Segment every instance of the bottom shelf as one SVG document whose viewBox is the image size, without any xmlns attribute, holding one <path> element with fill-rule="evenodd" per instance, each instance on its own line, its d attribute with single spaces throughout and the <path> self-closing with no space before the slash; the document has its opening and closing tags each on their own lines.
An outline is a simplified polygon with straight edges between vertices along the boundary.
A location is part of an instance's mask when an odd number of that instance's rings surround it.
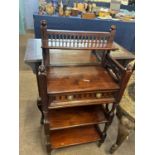
<svg viewBox="0 0 155 155">
<path fill-rule="evenodd" d="M 70 146 L 80 144 L 86 143 L 93 142 L 100 140 L 101 138 L 100 134 L 95 125 L 91 125 L 91 126 L 78 127 L 66 129 L 60 130 L 51 131 L 51 140 L 50 138 L 52 149 L 56 149 L 58 148 Z"/>
</svg>

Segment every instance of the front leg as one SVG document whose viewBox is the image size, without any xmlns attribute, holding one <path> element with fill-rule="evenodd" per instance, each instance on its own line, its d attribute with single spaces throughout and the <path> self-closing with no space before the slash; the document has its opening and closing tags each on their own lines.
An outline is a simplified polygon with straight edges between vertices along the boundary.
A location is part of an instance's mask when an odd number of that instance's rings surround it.
<svg viewBox="0 0 155 155">
<path fill-rule="evenodd" d="M 114 102 L 110 111 L 109 109 L 109 105 L 107 104 L 105 108 L 105 111 L 108 118 L 108 122 L 105 123 L 105 125 L 104 129 L 102 133 L 102 138 L 99 142 L 98 146 L 100 147 L 102 144 L 102 142 L 103 144 L 107 136 L 107 131 L 112 123 L 115 113 L 114 113 L 116 106 L 116 105 Z"/>
<path fill-rule="evenodd" d="M 106 124 L 105 122 L 105 126 L 104 129 L 102 133 L 102 137 L 98 144 L 98 147 L 100 147 L 104 142 L 107 136 L 107 131 L 109 127 L 111 124 L 111 122 L 107 122 Z"/>
<path fill-rule="evenodd" d="M 40 124 L 44 125 L 43 124 L 44 120 L 44 116 L 42 108 L 42 104 L 40 96 L 37 100 L 37 104 L 38 108 L 39 109 L 41 113 L 41 117 Z"/>
</svg>

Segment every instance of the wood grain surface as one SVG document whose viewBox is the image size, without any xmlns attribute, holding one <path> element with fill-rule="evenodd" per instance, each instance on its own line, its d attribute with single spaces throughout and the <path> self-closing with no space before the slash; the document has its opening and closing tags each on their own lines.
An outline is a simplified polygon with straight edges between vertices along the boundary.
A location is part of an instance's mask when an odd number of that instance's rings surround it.
<svg viewBox="0 0 155 155">
<path fill-rule="evenodd" d="M 101 105 L 98 105 L 94 106 L 85 106 L 81 107 L 65 108 L 50 110 L 49 112 L 48 119 L 50 123 L 50 130 L 54 130 L 59 129 L 73 127 L 78 126 L 82 126 L 86 125 L 102 123 L 107 122 L 107 120 L 105 116 Z"/>
<path fill-rule="evenodd" d="M 49 68 L 47 71 L 47 88 L 48 94 L 56 93 L 75 92 L 84 91 L 103 90 L 108 90 L 108 89 L 112 90 L 119 89 L 119 86 L 113 79 L 106 70 L 101 67 L 90 66 L 86 67 L 59 67 Z"/>
<path fill-rule="evenodd" d="M 54 149 L 63 147 L 75 145 L 80 144 L 91 142 L 97 141 L 100 140 L 100 135 L 95 127 L 96 126 L 85 126 L 83 127 L 79 127 L 66 129 L 60 130 L 51 131 L 51 133 L 52 135 L 50 140 L 52 148 Z"/>
</svg>

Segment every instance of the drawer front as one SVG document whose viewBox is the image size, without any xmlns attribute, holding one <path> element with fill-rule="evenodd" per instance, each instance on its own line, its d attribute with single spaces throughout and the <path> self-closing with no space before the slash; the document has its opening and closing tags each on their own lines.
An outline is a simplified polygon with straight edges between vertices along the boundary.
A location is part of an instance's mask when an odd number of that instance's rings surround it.
<svg viewBox="0 0 155 155">
<path fill-rule="evenodd" d="M 102 99 L 115 98 L 117 93 L 117 91 L 96 91 L 94 92 L 85 92 L 73 93 L 57 94 L 53 94 L 49 96 L 50 103 L 51 102 L 66 102 L 73 101 L 71 102 L 76 101 L 93 100 L 93 99 L 95 100 L 100 99 L 100 100 Z"/>
</svg>

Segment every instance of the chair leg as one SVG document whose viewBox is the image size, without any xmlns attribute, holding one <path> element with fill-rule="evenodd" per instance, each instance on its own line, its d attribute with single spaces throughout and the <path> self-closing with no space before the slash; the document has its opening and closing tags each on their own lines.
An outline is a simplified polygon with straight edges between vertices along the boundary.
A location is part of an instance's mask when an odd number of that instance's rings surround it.
<svg viewBox="0 0 155 155">
<path fill-rule="evenodd" d="M 40 124 L 44 125 L 43 124 L 44 120 L 44 117 L 42 109 L 42 103 L 40 98 L 37 99 L 37 103 L 38 109 L 39 109 L 41 113 L 41 117 Z"/>
<path fill-rule="evenodd" d="M 115 152 L 118 148 L 126 139 L 129 135 L 130 132 L 132 132 L 130 131 L 134 129 L 134 123 L 129 120 L 128 118 L 123 115 L 124 116 L 121 116 L 119 123 L 118 129 L 118 133 L 116 143 L 112 145 L 111 149 L 110 147 L 110 152 L 111 154 Z"/>
</svg>

